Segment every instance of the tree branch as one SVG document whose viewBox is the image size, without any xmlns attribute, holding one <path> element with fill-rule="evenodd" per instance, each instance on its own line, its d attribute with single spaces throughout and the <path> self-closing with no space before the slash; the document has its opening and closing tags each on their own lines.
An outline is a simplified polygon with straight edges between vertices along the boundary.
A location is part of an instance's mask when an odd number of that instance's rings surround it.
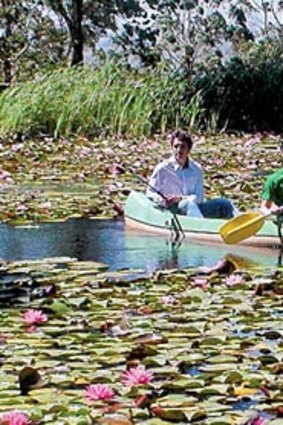
<svg viewBox="0 0 283 425">
<path fill-rule="evenodd" d="M 56 12 L 61 15 L 66 22 L 69 28 L 72 27 L 72 21 L 67 12 L 67 11 L 63 5 L 63 2 L 61 1 L 47 1 L 47 4 L 49 4 L 51 8 L 54 12 Z"/>
</svg>

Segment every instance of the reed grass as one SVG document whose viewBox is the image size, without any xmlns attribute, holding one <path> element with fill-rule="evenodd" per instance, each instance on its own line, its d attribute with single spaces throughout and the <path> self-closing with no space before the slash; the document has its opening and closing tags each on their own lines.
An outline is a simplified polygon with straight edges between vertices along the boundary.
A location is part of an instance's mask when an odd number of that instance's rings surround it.
<svg viewBox="0 0 283 425">
<path fill-rule="evenodd" d="M 201 107 L 201 96 L 199 92 L 194 98 L 185 101 L 185 82 L 182 77 L 163 69 L 130 71 L 123 65 L 111 61 L 98 68 L 84 67 L 65 69 L 42 75 L 37 75 L 33 81 L 20 83 L 16 87 L 8 89 L 3 93 L 0 99 L 0 127 L 2 131 L 17 132 L 28 134 L 48 133 L 57 136 L 68 136 L 72 134 L 97 135 L 102 133 L 139 136 L 162 132 L 180 126 L 195 127 L 202 112 Z"/>
</svg>

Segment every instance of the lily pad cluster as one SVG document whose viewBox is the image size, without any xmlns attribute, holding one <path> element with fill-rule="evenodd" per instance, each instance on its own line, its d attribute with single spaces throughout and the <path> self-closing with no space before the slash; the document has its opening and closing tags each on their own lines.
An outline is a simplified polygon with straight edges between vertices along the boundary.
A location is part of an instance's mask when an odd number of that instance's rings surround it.
<svg viewBox="0 0 283 425">
<path fill-rule="evenodd" d="M 248 271 L 238 270 L 235 278 L 212 273 L 201 277 L 194 270 L 172 271 L 160 271 L 147 278 L 128 279 L 125 272 L 109 273 L 105 265 L 92 262 L 82 262 L 69 258 L 55 258 L 47 260 L 1 263 L 1 275 L 9 277 L 22 276 L 17 282 L 23 288 L 29 287 L 25 298 L 15 296 L 12 302 L 6 303 L 2 300 L 0 312 L 0 341 L 1 347 L 0 364 L 0 415 L 15 411 L 21 412 L 34 424 L 72 425 L 95 424 L 137 424 L 154 425 L 176 423 L 180 424 L 239 425 L 254 423 L 278 425 L 282 423 L 283 401 L 282 358 L 283 354 L 282 301 L 282 270 L 270 271 L 257 269 Z"/>
<path fill-rule="evenodd" d="M 63 220 L 73 216 L 112 217 L 116 215 L 130 190 L 134 188 L 144 191 L 146 189 L 135 176 L 149 177 L 155 165 L 170 154 L 170 146 L 168 140 L 163 137 L 132 139 L 112 138 L 88 139 L 83 137 L 55 139 L 44 135 L 34 140 L 19 135 L 3 140 L 0 144 L 0 156 L 2 165 L 0 171 L 0 221 L 32 221 Z M 193 157 L 201 163 L 205 172 L 206 197 L 224 196 L 233 200 L 237 207 L 244 210 L 258 206 L 262 184 L 266 175 L 280 167 L 280 156 L 278 152 L 278 138 L 270 134 L 257 134 L 238 137 L 234 135 L 208 136 L 194 136 Z"/>
</svg>

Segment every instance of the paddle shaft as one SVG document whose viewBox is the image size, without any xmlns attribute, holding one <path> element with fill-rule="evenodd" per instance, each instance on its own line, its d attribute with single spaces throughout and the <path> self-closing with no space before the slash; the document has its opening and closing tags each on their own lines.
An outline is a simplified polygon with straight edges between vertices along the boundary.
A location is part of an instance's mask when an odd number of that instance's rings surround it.
<svg viewBox="0 0 283 425">
<path fill-rule="evenodd" d="M 148 182 L 148 181 L 137 175 L 134 176 L 140 181 L 146 185 L 153 191 L 160 196 L 163 200 L 167 201 L 167 199 L 165 195 L 149 183 Z"/>
</svg>

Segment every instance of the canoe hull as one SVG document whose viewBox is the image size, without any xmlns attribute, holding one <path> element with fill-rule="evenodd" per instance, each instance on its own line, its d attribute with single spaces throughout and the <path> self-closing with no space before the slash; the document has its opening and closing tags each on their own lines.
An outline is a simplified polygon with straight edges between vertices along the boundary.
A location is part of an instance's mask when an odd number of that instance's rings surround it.
<svg viewBox="0 0 283 425">
<path fill-rule="evenodd" d="M 126 227 L 146 232 L 168 235 L 172 235 L 172 215 L 169 211 L 160 209 L 153 203 L 142 193 L 134 191 L 130 193 L 125 206 L 125 219 Z M 178 215 L 178 218 L 184 231 L 186 239 L 194 241 L 199 241 L 224 244 L 220 236 L 219 231 L 220 226 L 228 221 L 220 219 L 206 219 L 189 217 Z M 278 247 L 279 243 L 277 226 L 272 221 L 266 221 L 261 230 L 256 235 L 238 243 L 241 245 L 259 247 Z"/>
</svg>

